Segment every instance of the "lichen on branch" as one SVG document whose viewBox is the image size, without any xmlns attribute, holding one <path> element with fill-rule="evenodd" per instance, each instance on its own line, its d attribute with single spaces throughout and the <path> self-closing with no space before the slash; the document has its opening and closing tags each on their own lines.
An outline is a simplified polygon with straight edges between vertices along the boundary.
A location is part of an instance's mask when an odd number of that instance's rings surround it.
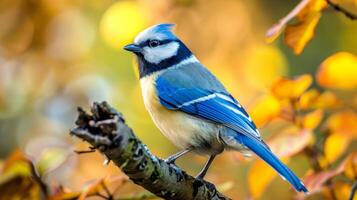
<svg viewBox="0 0 357 200">
<path fill-rule="evenodd" d="M 148 149 L 135 135 L 131 128 L 127 126 L 122 115 L 105 102 L 100 103 L 94 103 L 91 109 L 91 114 L 86 113 L 82 108 L 78 108 L 79 115 L 76 124 L 77 126 L 71 130 L 70 134 L 82 139 L 90 144 L 102 153 L 125 173 L 134 183 L 143 187 L 157 196 L 166 199 L 176 200 L 183 199 L 188 200 L 192 199 L 197 200 L 202 200 L 211 199 L 216 200 L 220 199 L 223 200 L 230 199 L 219 192 L 213 184 L 203 180 L 197 179 L 189 175 L 174 164 L 169 164 L 153 155 Z"/>
</svg>

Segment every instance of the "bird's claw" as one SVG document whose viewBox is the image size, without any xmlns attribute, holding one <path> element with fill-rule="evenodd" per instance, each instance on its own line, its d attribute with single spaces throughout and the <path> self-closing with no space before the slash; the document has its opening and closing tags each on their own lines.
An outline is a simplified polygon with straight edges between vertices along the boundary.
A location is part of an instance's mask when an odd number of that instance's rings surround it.
<svg viewBox="0 0 357 200">
<path fill-rule="evenodd" d="M 170 159 L 170 157 L 166 159 L 164 159 L 164 162 L 168 163 L 166 164 L 171 164 L 176 165 L 175 162 L 177 160 L 173 159 Z"/>
</svg>

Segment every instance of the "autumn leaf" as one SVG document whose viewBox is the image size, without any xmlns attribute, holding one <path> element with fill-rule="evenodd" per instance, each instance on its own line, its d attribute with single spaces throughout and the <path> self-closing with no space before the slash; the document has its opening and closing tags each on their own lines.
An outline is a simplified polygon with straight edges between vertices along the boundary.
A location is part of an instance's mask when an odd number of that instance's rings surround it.
<svg viewBox="0 0 357 200">
<path fill-rule="evenodd" d="M 327 126 L 332 133 L 337 132 L 350 137 L 357 137 L 357 114 L 353 111 L 349 110 L 345 110 L 343 111 L 337 112 L 333 114 L 328 118 L 326 122 Z"/>
<path fill-rule="evenodd" d="M 317 81 L 321 86 L 329 88 L 349 90 L 357 88 L 357 56 L 353 54 L 345 52 L 339 52 L 329 57 L 323 61 L 318 70 L 317 75 Z"/>
<path fill-rule="evenodd" d="M 302 125 L 305 129 L 309 129 L 312 130 L 316 128 L 320 123 L 323 117 L 324 113 L 322 109 L 319 109 L 306 114 L 302 119 Z"/>
<path fill-rule="evenodd" d="M 285 98 L 294 99 L 299 97 L 308 89 L 311 84 L 313 80 L 311 75 L 307 74 L 296 77 L 295 79 L 282 78 L 278 80 L 273 84 L 271 89 L 273 94 L 277 97 L 280 98 Z"/>
<path fill-rule="evenodd" d="M 300 1 L 300 3 L 291 11 L 290 11 L 288 15 L 287 15 L 283 18 L 277 23 L 275 24 L 270 28 L 269 29 L 266 34 L 266 41 L 269 43 L 273 42 L 283 31 L 285 28 L 287 23 L 291 20 L 297 15 L 299 14 L 299 12 L 307 6 L 309 2 L 309 0 L 302 0 L 304 1 Z"/>
<path fill-rule="evenodd" d="M 107 191 L 107 185 L 114 182 L 114 181 L 119 184 L 118 187 L 127 181 L 127 178 L 122 176 L 117 176 L 115 177 L 108 177 L 97 180 L 87 186 L 82 192 L 78 198 L 78 200 L 84 200 L 88 197 L 99 193 L 102 191 L 108 192 Z"/>
<path fill-rule="evenodd" d="M 311 108 L 318 109 L 325 109 L 334 108 L 338 107 L 341 103 L 341 102 L 336 95 L 332 92 L 328 91 L 324 91 L 323 93 L 319 95 L 319 96 L 315 101 L 311 102 Z"/>
<path fill-rule="evenodd" d="M 327 158 L 328 163 L 332 163 L 340 157 L 345 151 L 349 144 L 351 139 L 345 135 L 342 134 L 337 132 L 335 132 L 330 135 L 327 138 L 324 144 L 324 153 L 326 160 Z"/>
<path fill-rule="evenodd" d="M 302 0 L 286 17 L 283 18 L 276 24 L 269 29 L 267 33 L 267 42 L 273 42 L 282 32 L 285 27 L 285 36 L 284 40 L 287 45 L 294 50 L 294 54 L 300 54 L 303 50 L 307 43 L 311 40 L 314 35 L 315 28 L 319 21 L 321 17 L 321 12 L 327 5 L 326 0 L 314 0 L 306 1 Z M 292 18 L 296 17 L 298 22 L 291 25 L 286 25 Z"/>
<path fill-rule="evenodd" d="M 114 183 L 116 184 L 116 187 L 120 187 L 122 185 L 128 180 L 127 177 L 121 176 L 114 176 L 112 177 L 107 177 L 103 178 L 93 181 L 88 182 L 87 184 L 82 191 L 71 191 L 67 189 L 62 189 L 53 195 L 48 199 L 53 200 L 85 200 L 89 198 L 90 197 L 95 196 L 98 194 L 104 194 L 108 196 L 112 194 L 106 194 L 109 192 L 107 186 Z"/>
<path fill-rule="evenodd" d="M 350 195 L 352 186 L 351 184 L 339 181 L 339 182 L 334 183 L 333 188 L 334 194 L 336 199 L 341 200 L 348 199 Z M 329 195 L 331 195 L 331 192 L 329 191 L 327 192 L 325 192 Z M 332 199 L 335 197 L 330 198 Z"/>
<path fill-rule="evenodd" d="M 327 4 L 325 0 L 311 0 L 307 6 L 303 9 L 301 11 L 297 16 L 298 22 L 292 25 L 288 25 L 286 28 L 284 42 L 291 48 L 292 48 L 295 54 L 300 54 L 303 50 L 307 43 L 311 40 L 314 35 L 315 28 L 319 21 L 321 17 L 321 10 L 325 8 Z"/>
<path fill-rule="evenodd" d="M 356 180 L 357 178 L 357 152 L 352 152 L 350 156 L 348 156 L 345 167 L 344 173 L 346 176 L 347 177 L 352 180 Z"/>
<path fill-rule="evenodd" d="M 268 95 L 259 99 L 255 104 L 249 111 L 250 114 L 252 118 L 258 127 L 259 127 L 268 122 L 272 119 L 276 117 L 280 114 L 280 109 L 281 109 L 279 100 L 274 97 L 270 95 Z"/>
<path fill-rule="evenodd" d="M 15 151 L 5 162 L 2 171 L 0 175 L 0 185 L 1 197 L 8 200 L 27 199 L 40 199 L 41 194 L 39 185 L 32 178 L 32 172 L 30 164 L 26 157 L 19 151 Z"/>
</svg>

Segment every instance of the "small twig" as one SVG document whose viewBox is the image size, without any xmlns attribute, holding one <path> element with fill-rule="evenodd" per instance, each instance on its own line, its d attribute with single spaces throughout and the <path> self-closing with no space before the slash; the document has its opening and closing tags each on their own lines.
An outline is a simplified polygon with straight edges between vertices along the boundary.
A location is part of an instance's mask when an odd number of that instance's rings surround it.
<svg viewBox="0 0 357 200">
<path fill-rule="evenodd" d="M 104 182 L 101 182 L 101 184 L 104 190 L 108 196 L 108 199 L 113 199 L 113 195 L 109 190 L 107 186 Z"/>
<path fill-rule="evenodd" d="M 93 147 L 89 147 L 89 150 L 74 150 L 75 153 L 80 154 L 92 153 L 96 151 L 97 150 Z"/>
<path fill-rule="evenodd" d="M 48 187 L 45 182 L 44 183 L 42 179 L 37 172 L 35 167 L 33 163 L 30 161 L 28 161 L 30 167 L 32 178 L 37 182 L 40 187 L 42 193 L 46 200 L 46 198 L 47 198 L 49 194 Z"/>
<path fill-rule="evenodd" d="M 349 200 L 353 200 L 356 192 L 357 190 L 357 181 L 355 181 L 352 187 L 351 192 L 349 198 Z"/>
<path fill-rule="evenodd" d="M 110 198 L 98 192 L 93 195 L 94 196 L 98 196 L 104 199 L 108 200 Z"/>
<path fill-rule="evenodd" d="M 271 37 L 282 30 L 285 25 L 299 13 L 310 1 L 311 0 L 301 0 L 299 4 L 284 17 L 282 18 L 274 25 L 267 31 L 266 36 L 266 37 L 270 38 Z"/>
<path fill-rule="evenodd" d="M 326 0 L 329 5 L 337 11 L 342 13 L 347 17 L 352 20 L 357 20 L 357 15 L 353 13 L 352 13 L 346 9 L 342 7 L 336 3 L 335 3 L 330 0 Z"/>
</svg>

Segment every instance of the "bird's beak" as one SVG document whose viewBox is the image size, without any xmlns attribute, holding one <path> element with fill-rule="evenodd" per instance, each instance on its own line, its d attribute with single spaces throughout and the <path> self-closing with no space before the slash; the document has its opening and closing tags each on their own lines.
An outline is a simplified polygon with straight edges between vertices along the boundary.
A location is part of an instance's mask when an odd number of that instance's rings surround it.
<svg viewBox="0 0 357 200">
<path fill-rule="evenodd" d="M 127 45 L 123 48 L 126 50 L 131 52 L 138 53 L 142 51 L 142 48 L 139 46 L 134 44 L 131 44 Z"/>
</svg>

